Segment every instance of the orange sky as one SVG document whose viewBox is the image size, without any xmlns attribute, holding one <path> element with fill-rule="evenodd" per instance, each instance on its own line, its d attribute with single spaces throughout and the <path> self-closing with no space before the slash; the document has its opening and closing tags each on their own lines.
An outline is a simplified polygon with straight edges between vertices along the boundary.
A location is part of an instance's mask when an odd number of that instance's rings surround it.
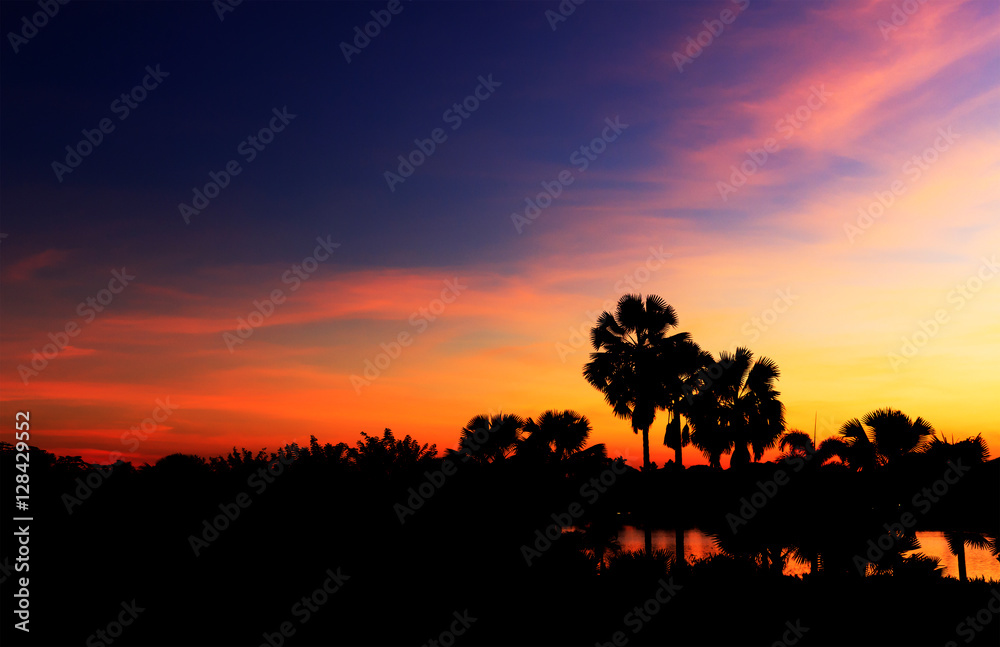
<svg viewBox="0 0 1000 647">
<path fill-rule="evenodd" d="M 11 422 L 15 411 L 30 410 L 37 446 L 99 462 L 115 451 L 140 464 L 176 451 L 218 455 L 235 445 L 255 450 L 294 441 L 356 442 L 360 431 L 392 430 L 444 448 L 455 446 L 461 426 L 474 415 L 499 410 L 532 417 L 547 409 L 575 409 L 592 419 L 593 440 L 639 465 L 642 445 L 580 375 L 589 350 L 579 342 L 599 312 L 627 291 L 659 294 L 678 311 L 682 329 L 713 354 L 742 344 L 777 361 L 789 427 L 811 432 L 817 413 L 819 439 L 832 435 L 848 419 L 886 405 L 928 420 L 940 431 L 958 438 L 982 433 L 997 456 L 1000 438 L 994 393 L 1000 392 L 1000 269 L 1000 164 L 997 57 L 1000 21 L 975 19 L 986 3 L 927 3 L 885 40 L 875 24 L 892 11 L 892 4 L 836 2 L 817 6 L 803 23 L 770 28 L 766 17 L 743 16 L 717 44 L 719 56 L 739 57 L 762 48 L 781 48 L 756 75 L 686 86 L 710 54 L 679 75 L 671 56 L 685 40 L 643 41 L 623 59 L 611 59 L 586 82 L 612 76 L 657 86 L 649 100 L 620 110 L 630 129 L 608 149 L 608 163 L 595 162 L 586 175 L 509 244 L 517 258 L 405 267 L 322 267 L 231 353 L 221 338 L 275 288 L 290 265 L 313 252 L 315 241 L 304 239 L 300 256 L 281 262 L 201 267 L 172 283 L 135 281 L 88 324 L 76 313 L 77 303 L 106 286 L 110 268 L 67 279 L 78 258 L 72 249 L 41 249 L 4 263 L 2 418 Z M 68 321 L 82 323 L 79 337 L 25 384 L 16 371 Z M 771 137 L 779 151 L 723 202 L 717 185 Z M 350 381 L 403 332 L 413 339 L 370 384 L 356 389 Z M 132 452 L 120 438 L 168 398 L 177 406 Z M 786 139 L 776 121 L 806 103 L 817 86 L 830 93 Z M 512 173 L 533 183 L 555 177 L 566 161 L 527 162 Z M 698 109 L 682 104 L 669 119 L 659 117 L 657 105 L 687 91 L 696 92 Z M 895 184 L 902 189 L 868 226 L 857 217 Z M 661 464 L 673 455 L 661 443 L 665 418 L 659 416 L 651 433 L 652 459 Z M 446 280 L 465 285 L 431 322 Z M 508 213 L 521 194 L 501 205 L 493 218 L 509 229 Z M 629 135 L 645 140 L 641 154 L 626 158 Z M 688 448 L 685 463 L 705 462 L 694 448 Z M 921 345 L 911 357 L 904 357 L 907 341 Z M 340 239 L 335 226 L 315 234 Z M 710 134 L 698 141 L 685 135 L 693 130 Z"/>
</svg>

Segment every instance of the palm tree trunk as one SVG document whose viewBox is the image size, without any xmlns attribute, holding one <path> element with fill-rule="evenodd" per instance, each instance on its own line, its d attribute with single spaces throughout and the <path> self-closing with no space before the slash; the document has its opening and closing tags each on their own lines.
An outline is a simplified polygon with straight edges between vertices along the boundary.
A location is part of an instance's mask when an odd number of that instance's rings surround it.
<svg viewBox="0 0 1000 647">
<path fill-rule="evenodd" d="M 962 541 L 957 553 L 959 574 L 960 581 L 967 582 L 966 554 L 965 553 L 965 542 Z"/>
<path fill-rule="evenodd" d="M 783 575 L 784 562 L 784 558 L 782 554 L 782 546 L 778 545 L 772 547 L 772 558 L 771 569 L 773 574 L 779 577 Z"/>
<path fill-rule="evenodd" d="M 746 443 L 741 441 L 737 441 L 731 454 L 730 467 L 742 468 L 750 463 L 750 453 Z"/>
<path fill-rule="evenodd" d="M 647 472 L 650 468 L 649 437 L 649 429 L 647 427 L 642 429 L 643 449 L 643 470 Z"/>
<path fill-rule="evenodd" d="M 675 507 L 675 517 L 674 521 L 675 527 L 675 564 L 683 569 L 686 565 L 684 538 L 684 527 L 682 515 L 678 515 Z M 685 478 L 682 470 L 675 471 L 676 487 L 678 492 L 684 492 L 683 480 Z M 678 458 L 677 464 L 680 465 L 679 459 L 681 451 L 679 447 L 676 451 Z"/>
<path fill-rule="evenodd" d="M 649 508 L 650 494 L 650 483 L 652 475 L 650 468 L 649 443 L 649 430 L 648 426 L 642 429 L 643 447 L 643 479 L 644 483 L 643 510 L 644 540 L 645 551 L 647 555 L 652 555 L 652 545 Z"/>
<path fill-rule="evenodd" d="M 673 428 L 667 433 L 672 437 L 671 442 L 676 442 L 674 462 L 675 462 L 675 469 L 679 469 L 683 468 L 682 450 L 683 446 L 683 436 L 680 425 L 680 416 L 675 409 L 672 413 L 672 418 L 667 428 Z M 676 431 L 676 435 L 673 435 L 674 428 Z"/>
</svg>

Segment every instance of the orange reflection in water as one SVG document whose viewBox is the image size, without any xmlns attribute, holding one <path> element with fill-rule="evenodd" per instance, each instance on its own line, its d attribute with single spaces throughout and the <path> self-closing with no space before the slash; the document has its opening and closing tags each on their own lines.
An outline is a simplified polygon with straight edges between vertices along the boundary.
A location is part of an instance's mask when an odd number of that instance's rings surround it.
<svg viewBox="0 0 1000 647">
<path fill-rule="evenodd" d="M 944 576 L 958 578 L 958 561 L 956 556 L 951 553 L 942 531 L 918 531 L 916 535 L 921 547 L 917 552 L 939 560 L 944 569 Z M 1000 563 L 985 549 L 977 549 L 967 546 L 966 551 L 967 576 L 971 579 L 984 576 L 987 580 L 1000 580 Z M 685 554 L 688 560 L 703 558 L 720 552 L 709 535 L 696 528 L 684 530 Z M 644 546 L 644 533 L 641 528 L 625 524 L 620 530 L 618 538 L 623 550 L 642 550 Z M 655 529 L 651 532 L 653 549 L 664 549 L 674 553 L 676 547 L 675 530 Z M 783 571 L 785 575 L 801 575 L 809 572 L 810 564 L 800 564 L 790 559 Z"/>
</svg>

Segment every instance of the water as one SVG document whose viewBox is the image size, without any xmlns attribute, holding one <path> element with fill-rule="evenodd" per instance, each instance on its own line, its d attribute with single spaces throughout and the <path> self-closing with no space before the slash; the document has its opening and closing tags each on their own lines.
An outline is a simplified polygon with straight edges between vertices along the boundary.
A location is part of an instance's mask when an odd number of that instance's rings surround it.
<svg viewBox="0 0 1000 647">
<path fill-rule="evenodd" d="M 918 552 L 939 560 L 944 569 L 944 576 L 958 578 L 958 566 L 957 557 L 950 552 L 943 533 L 939 531 L 918 531 L 916 535 L 921 547 Z M 967 574 L 969 578 L 984 577 L 988 580 L 1000 580 L 1000 563 L 986 549 L 977 549 L 966 546 L 966 560 Z M 685 554 L 688 560 L 706 557 L 720 552 L 715 546 L 711 537 L 698 529 L 694 528 L 684 531 Z M 623 550 L 642 550 L 644 546 L 644 533 L 642 529 L 631 525 L 625 525 L 620 529 L 618 538 Z M 675 530 L 656 529 L 651 532 L 653 549 L 664 549 L 675 552 Z M 809 573 L 810 564 L 799 564 L 790 559 L 784 570 L 785 575 L 797 575 Z"/>
</svg>

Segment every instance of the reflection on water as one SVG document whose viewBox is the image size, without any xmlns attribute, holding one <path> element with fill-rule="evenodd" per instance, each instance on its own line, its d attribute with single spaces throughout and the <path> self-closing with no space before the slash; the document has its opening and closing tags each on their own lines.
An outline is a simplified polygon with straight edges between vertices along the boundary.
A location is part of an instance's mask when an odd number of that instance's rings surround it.
<svg viewBox="0 0 1000 647">
<path fill-rule="evenodd" d="M 918 552 L 939 560 L 944 569 L 944 575 L 957 578 L 958 572 L 957 557 L 950 552 L 943 533 L 939 531 L 918 531 L 916 535 L 921 547 Z M 978 549 L 967 546 L 966 551 L 967 574 L 970 579 L 978 577 L 1000 581 L 1000 563 L 985 549 Z M 688 560 L 698 559 L 719 553 L 711 537 L 695 528 L 684 531 L 685 554 Z M 623 550 L 642 550 L 644 546 L 644 534 L 642 529 L 631 525 L 625 525 L 620 529 L 618 538 Z M 653 549 L 664 549 L 675 552 L 675 530 L 656 529 L 651 532 Z M 800 564 L 790 559 L 784 570 L 785 575 L 796 575 L 809 573 L 809 564 Z"/>
</svg>

